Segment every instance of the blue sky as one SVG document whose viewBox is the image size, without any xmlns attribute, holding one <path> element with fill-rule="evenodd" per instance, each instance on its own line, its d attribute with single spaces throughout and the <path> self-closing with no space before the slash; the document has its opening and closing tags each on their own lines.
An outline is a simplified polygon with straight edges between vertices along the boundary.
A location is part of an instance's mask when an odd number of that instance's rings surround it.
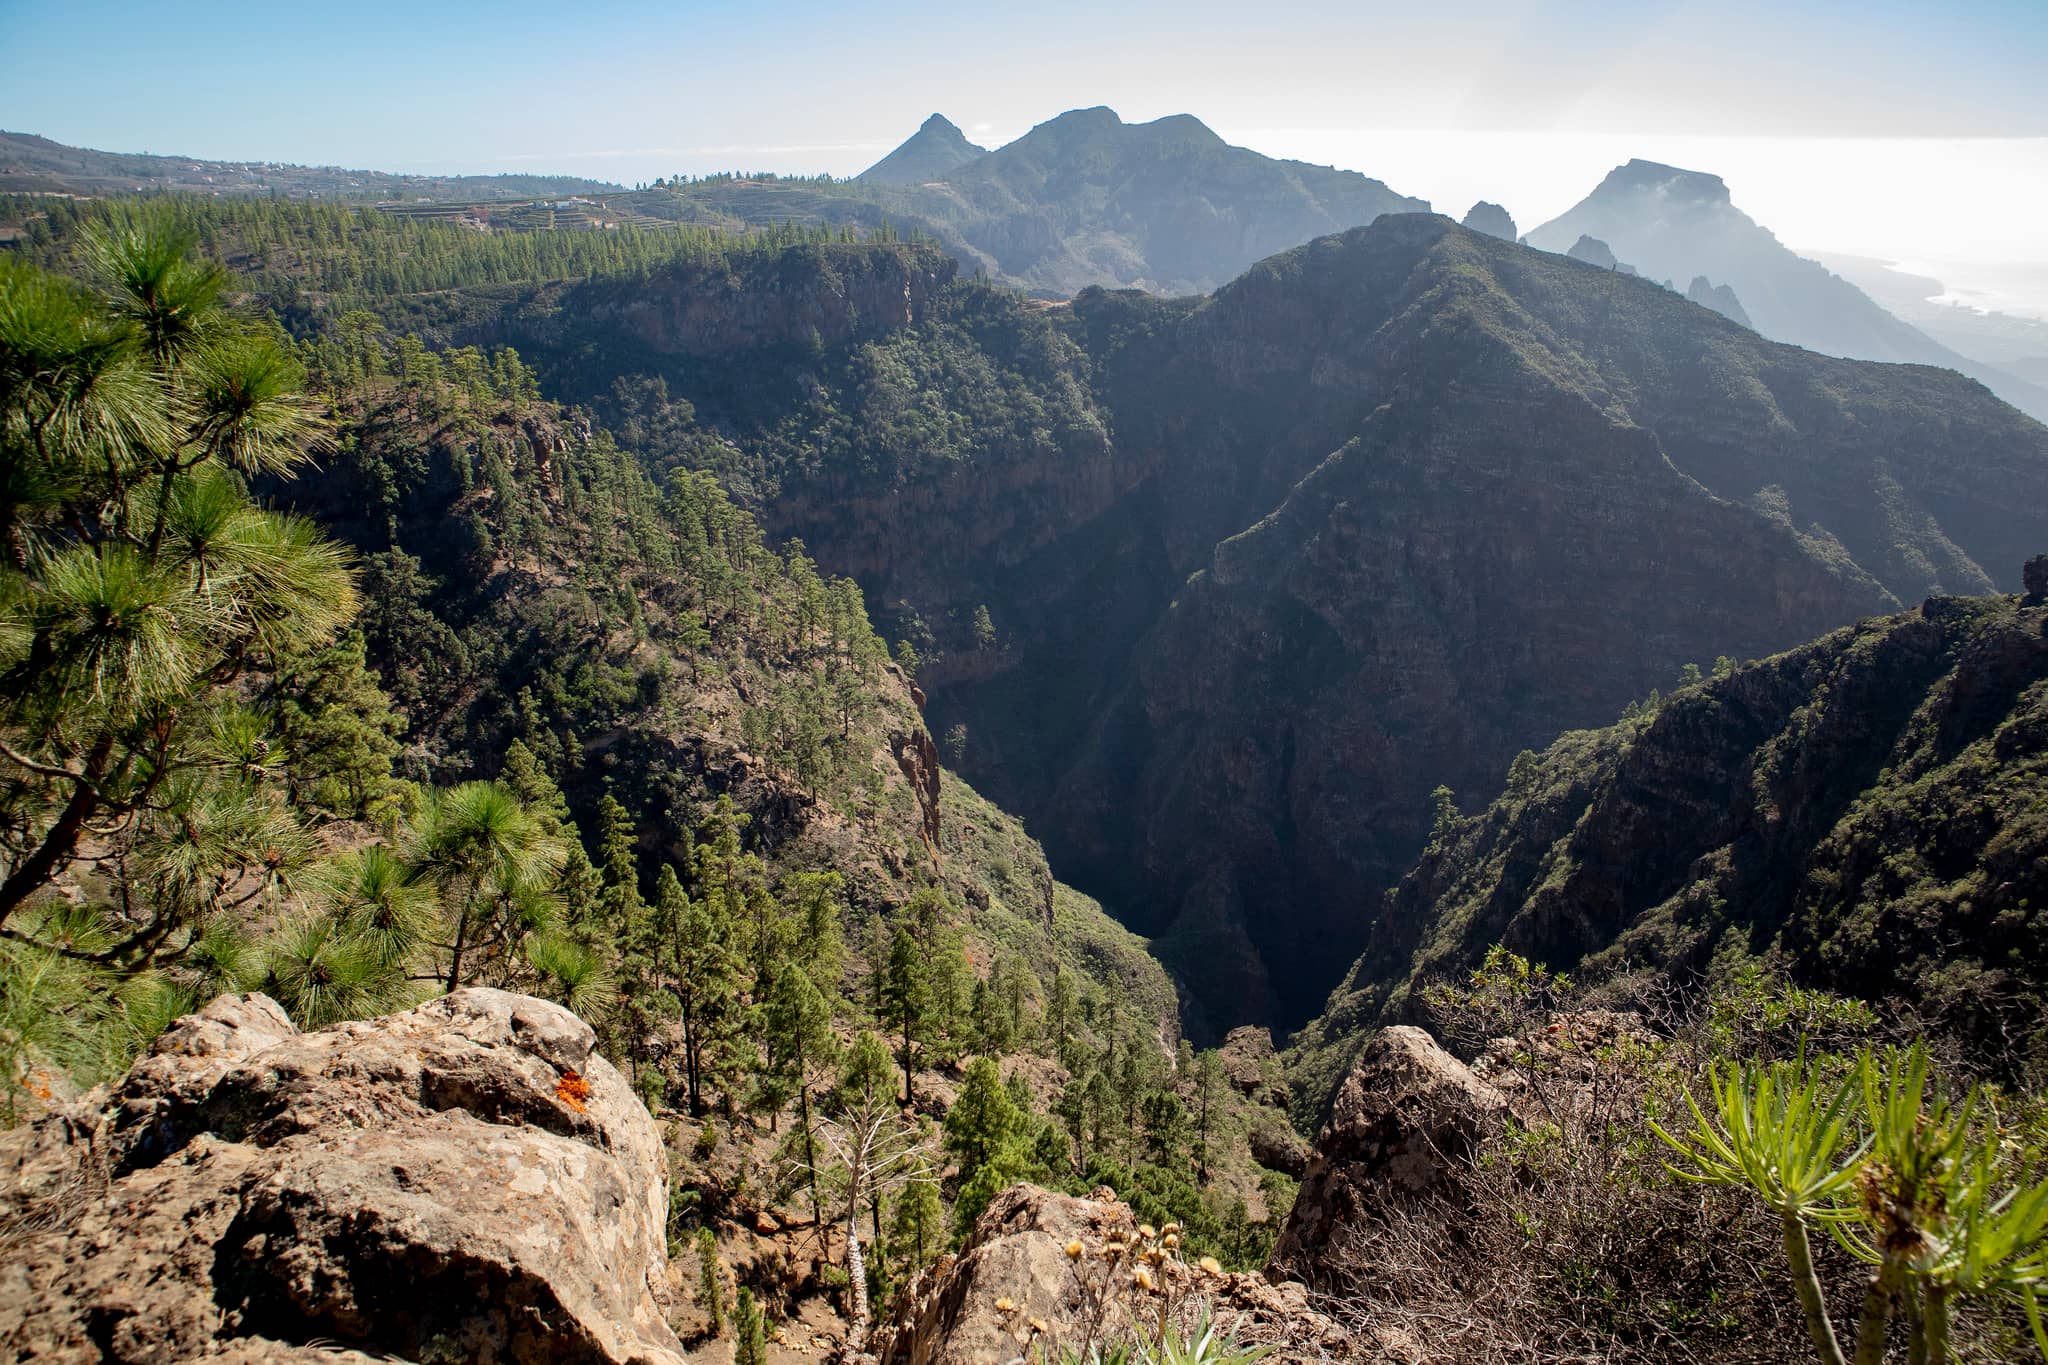
<svg viewBox="0 0 2048 1365">
<path fill-rule="evenodd" d="M 1427 6 L 1317 0 L 976 6 L 911 0 L 893 5 L 765 4 L 364 3 L 330 6 L 0 0 L 0 126 L 108 149 L 440 171 L 558 170 L 627 181 L 723 168 L 856 172 L 937 109 L 993 145 L 1066 108 L 1107 103 L 1132 121 L 1185 111 L 1260 151 L 1352 166 L 1461 212 L 1466 189 L 1513 183 L 1494 194 L 1528 222 L 1558 212 L 1596 181 L 1610 147 L 1655 157 L 1661 145 L 1712 156 L 1742 203 L 1767 223 L 1791 210 L 1768 186 L 1798 187 L 1789 148 L 1825 149 L 1833 138 L 1898 146 L 1872 159 L 1901 176 L 1807 214 L 1787 240 L 1867 250 L 1886 246 L 1868 227 L 1895 216 L 1929 221 L 1893 232 L 1897 252 L 1997 255 L 2028 249 L 2019 236 L 1944 241 L 1910 177 L 1954 166 L 1953 139 L 1998 140 L 1983 170 L 1985 219 L 2032 212 L 2031 240 L 2048 210 L 2048 0 L 1797 2 L 1654 0 L 1609 4 L 1482 0 Z M 1743 170 L 1760 168 L 1746 197 Z"/>
</svg>

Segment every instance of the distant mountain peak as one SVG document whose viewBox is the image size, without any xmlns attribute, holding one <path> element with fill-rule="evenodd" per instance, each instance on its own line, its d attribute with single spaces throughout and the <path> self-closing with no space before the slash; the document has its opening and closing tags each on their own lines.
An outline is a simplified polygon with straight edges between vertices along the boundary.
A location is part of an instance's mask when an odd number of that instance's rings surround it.
<svg viewBox="0 0 2048 1365">
<path fill-rule="evenodd" d="M 1675 283 L 1701 277 L 1711 282 L 1683 293 L 1770 338 L 1830 355 L 1952 368 L 1985 384 L 1996 394 L 2040 420 L 2048 420 L 2048 392 L 2014 374 L 1969 360 L 1888 312 L 1856 286 L 1794 252 L 1734 204 L 1721 177 L 1636 158 L 1612 170 L 1592 193 L 1557 218 L 1530 230 L 1525 240 L 1534 248 L 1586 258 L 1579 245 L 1585 237 L 1599 240 L 1650 278 Z"/>
<path fill-rule="evenodd" d="M 926 119 L 917 132 L 883 159 L 860 174 L 859 179 L 878 183 L 916 185 L 943 178 L 953 171 L 986 155 L 988 150 L 968 141 L 959 127 L 936 111 Z"/>
<path fill-rule="evenodd" d="M 1704 275 L 1693 278 L 1685 296 L 1691 301 L 1718 312 L 1744 327 L 1755 330 L 1754 325 L 1732 288 L 1726 285 L 1716 285 Z"/>
<path fill-rule="evenodd" d="M 1641 159 L 1633 159 L 1610 172 L 1594 195 L 1658 191 L 1670 197 L 1703 202 L 1731 203 L 1731 196 L 1725 183 L 1718 175 L 1688 170 Z"/>
<path fill-rule="evenodd" d="M 1565 253 L 1569 258 L 1600 268 L 1633 276 L 1639 273 L 1633 266 L 1619 261 L 1606 241 L 1587 235 L 1581 235 L 1571 249 Z"/>
<path fill-rule="evenodd" d="M 1115 110 L 1105 105 L 1101 105 L 1065 111 L 1037 126 L 1042 129 L 1060 128 L 1073 129 L 1087 129 L 1123 126 L 1123 121 Z"/>
<path fill-rule="evenodd" d="M 1171 133 L 1181 140 L 1221 146 L 1226 145 L 1224 139 L 1197 117 L 1191 114 L 1182 113 L 1163 117 L 1146 126 L 1164 133 Z"/>
</svg>

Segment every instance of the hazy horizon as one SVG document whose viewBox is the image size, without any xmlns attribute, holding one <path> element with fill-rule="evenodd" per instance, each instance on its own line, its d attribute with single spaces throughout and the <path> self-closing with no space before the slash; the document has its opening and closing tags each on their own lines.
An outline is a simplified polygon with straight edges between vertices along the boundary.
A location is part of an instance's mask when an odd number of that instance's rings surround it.
<svg viewBox="0 0 2048 1365">
<path fill-rule="evenodd" d="M 854 175 L 940 111 L 983 145 L 1000 145 L 1067 109 L 1107 104 L 1130 122 L 1191 112 L 1231 142 L 1268 154 L 1360 171 L 1457 217 L 1480 197 L 1505 205 L 1525 231 L 1571 207 L 1613 166 L 1636 156 L 1721 175 L 1739 206 L 1795 249 L 1878 257 L 1935 277 L 1994 306 L 2048 317 L 2048 88 L 2048 5 L 1981 1 L 1930 11 L 1904 3 L 1806 4 L 1793 13 L 1755 2 L 1525 5 L 1479 0 L 1450 17 L 1312 1 L 1263 7 L 1256 27 L 1225 6 L 1141 4 L 1109 15 L 1066 4 L 985 15 L 916 3 L 892 12 L 890 23 L 802 0 L 771 15 L 734 6 L 625 4 L 575 14 L 532 3 L 403 8 L 377 0 L 337 20 L 234 3 L 174 11 L 130 2 L 0 8 L 0 126 L 93 148 L 437 174 L 560 173 L 624 183 L 730 169 Z M 206 100 L 162 100 L 158 78 L 181 64 L 201 80 Z M 91 99 L 80 99 L 80 62 L 89 56 Z"/>
</svg>

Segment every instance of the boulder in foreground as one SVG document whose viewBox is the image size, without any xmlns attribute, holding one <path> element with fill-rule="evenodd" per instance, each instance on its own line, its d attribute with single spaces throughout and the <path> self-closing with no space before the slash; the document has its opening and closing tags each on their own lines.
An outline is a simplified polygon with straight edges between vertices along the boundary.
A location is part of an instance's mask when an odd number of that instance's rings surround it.
<svg viewBox="0 0 2048 1365">
<path fill-rule="evenodd" d="M 564 1008 L 529 997 L 471 987 L 386 1018 L 302 1034 L 267 996 L 225 996 L 173 1025 L 118 1086 L 0 1139 L 0 1352 L 40 1361 L 336 1358 L 340 1347 L 387 1359 L 678 1365 L 685 1357 L 655 1297 L 665 1261 L 666 1165 L 656 1126 L 620 1075 L 596 1052 L 593 1030 Z"/>
</svg>

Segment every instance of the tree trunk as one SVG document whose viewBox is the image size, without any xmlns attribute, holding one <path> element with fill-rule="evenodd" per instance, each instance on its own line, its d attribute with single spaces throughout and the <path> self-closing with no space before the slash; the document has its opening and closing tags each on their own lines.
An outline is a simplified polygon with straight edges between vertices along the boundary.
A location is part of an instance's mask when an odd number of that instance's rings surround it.
<svg viewBox="0 0 2048 1365">
<path fill-rule="evenodd" d="M 803 1126 L 805 1165 L 813 1211 L 813 1225 L 818 1231 L 821 1256 L 824 1252 L 824 1231 L 822 1223 L 822 1207 L 818 1189 L 817 1168 L 813 1137 L 813 1126 L 808 1099 L 808 1088 L 800 1074 L 799 1097 L 800 1120 Z"/>
<path fill-rule="evenodd" d="M 115 740 L 111 732 L 103 734 L 89 753 L 82 768 L 84 780 L 76 782 L 73 793 L 40 845 L 0 885 L 0 923 L 52 878 L 70 858 L 87 821 L 100 804 L 96 784 L 104 778 Z"/>
<path fill-rule="evenodd" d="M 1921 1329 L 1925 1344 L 1926 1357 L 1930 1365 L 1944 1365 L 1948 1358 L 1949 1319 L 1948 1310 L 1948 1290 L 1945 1286 L 1929 1283 L 1926 1288 Z"/>
<path fill-rule="evenodd" d="M 905 1091 L 904 1106 L 907 1110 L 914 1108 L 914 1097 L 912 1085 L 912 1052 L 911 1021 L 909 1012 L 906 1008 L 904 1019 L 902 1063 L 905 1081 Z"/>
<path fill-rule="evenodd" d="M 456 989 L 459 981 L 466 936 L 469 922 L 470 907 L 466 902 L 458 914 L 457 931 L 451 951 L 451 960 L 446 990 L 451 993 Z"/>
<path fill-rule="evenodd" d="M 865 1262 L 857 1234 L 857 1221 L 860 1204 L 862 1174 L 857 1167 L 853 1170 L 845 1229 L 847 1241 L 846 1262 L 849 1279 L 850 1320 L 847 1337 L 848 1351 L 857 1354 L 864 1350 L 870 1314 Z"/>
<path fill-rule="evenodd" d="M 1810 1245 L 1805 1225 L 1796 1213 L 1786 1212 L 1781 1214 L 1783 1237 L 1794 1286 L 1805 1316 L 1810 1335 L 1824 1365 L 1845 1365 L 1844 1358 L 1828 1314 L 1821 1288 L 1812 1264 Z"/>
<path fill-rule="evenodd" d="M 1885 1354 L 1885 1345 L 1893 1295 L 1904 1277 L 1906 1267 L 1904 1256 L 1887 1250 L 1878 1270 L 1870 1278 L 1859 1322 L 1854 1359 L 1856 1365 L 1881 1365 Z"/>
</svg>

